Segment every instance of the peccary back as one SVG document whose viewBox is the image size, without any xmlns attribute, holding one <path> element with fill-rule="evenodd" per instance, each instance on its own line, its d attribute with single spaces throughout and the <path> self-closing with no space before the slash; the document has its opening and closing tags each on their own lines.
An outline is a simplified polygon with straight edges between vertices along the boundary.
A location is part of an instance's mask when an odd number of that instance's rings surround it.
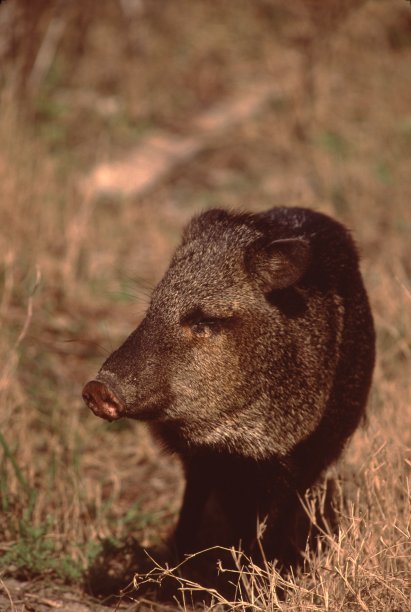
<svg viewBox="0 0 411 612">
<path fill-rule="evenodd" d="M 125 416 L 150 422 L 151 429 L 167 448 L 181 457 L 188 482 L 176 534 L 177 546 L 181 552 L 195 551 L 197 534 L 206 501 L 212 494 L 219 504 L 229 532 L 228 541 L 252 550 L 255 542 L 257 517 L 269 516 L 264 543 L 268 555 L 283 558 L 298 493 L 302 493 L 341 452 L 364 412 L 374 364 L 374 327 L 367 297 L 361 277 L 356 249 L 348 231 L 341 224 L 324 215 L 302 208 L 276 208 L 260 214 L 237 213 L 214 209 L 192 219 L 163 279 L 154 290 L 146 317 L 125 343 L 107 359 L 95 380 L 87 384 L 83 393 L 86 402 L 96 414 L 110 420 Z"/>
</svg>

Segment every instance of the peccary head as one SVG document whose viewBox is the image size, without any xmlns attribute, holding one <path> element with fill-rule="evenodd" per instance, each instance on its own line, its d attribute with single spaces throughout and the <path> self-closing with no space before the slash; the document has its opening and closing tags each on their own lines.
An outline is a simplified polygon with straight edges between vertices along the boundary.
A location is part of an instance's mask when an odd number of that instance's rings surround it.
<svg viewBox="0 0 411 612">
<path fill-rule="evenodd" d="M 355 251 L 349 238 L 340 225 L 321 215 L 300 209 L 275 209 L 267 213 L 253 215 L 214 210 L 202 214 L 190 223 L 165 275 L 153 292 L 147 314 L 139 326 L 105 362 L 96 379 L 85 386 L 83 394 L 86 403 L 97 415 L 109 420 L 127 417 L 151 422 L 153 428 L 176 452 L 187 453 L 206 448 L 258 459 L 284 455 L 313 432 L 323 417 L 335 378 L 344 323 L 345 277 L 349 277 L 354 291 L 360 281 Z"/>
</svg>

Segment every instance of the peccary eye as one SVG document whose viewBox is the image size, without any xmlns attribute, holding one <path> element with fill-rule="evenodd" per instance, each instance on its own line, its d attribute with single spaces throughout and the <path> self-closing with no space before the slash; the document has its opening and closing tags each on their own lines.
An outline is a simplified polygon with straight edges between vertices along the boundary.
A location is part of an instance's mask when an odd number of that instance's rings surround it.
<svg viewBox="0 0 411 612">
<path fill-rule="evenodd" d="M 227 318 L 206 316 L 200 309 L 195 309 L 181 319 L 181 323 L 185 328 L 189 329 L 192 334 L 201 337 L 207 337 L 214 333 L 216 333 L 222 329 L 228 320 Z"/>
<path fill-rule="evenodd" d="M 214 332 L 218 330 L 220 326 L 218 320 L 209 319 L 205 319 L 197 322 L 193 322 L 190 326 L 192 332 L 197 335 L 202 336 L 206 336 L 211 334 L 209 333 Z"/>
</svg>

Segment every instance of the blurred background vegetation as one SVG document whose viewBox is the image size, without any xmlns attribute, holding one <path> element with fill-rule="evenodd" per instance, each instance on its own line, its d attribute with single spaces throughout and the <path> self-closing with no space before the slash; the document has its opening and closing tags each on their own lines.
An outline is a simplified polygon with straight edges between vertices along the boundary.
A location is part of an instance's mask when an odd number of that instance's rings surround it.
<svg viewBox="0 0 411 612">
<path fill-rule="evenodd" d="M 103 0 L 99 1 L 7 0 L 0 4 L 0 401 L 0 567 L 3 574 L 28 579 L 39 576 L 79 583 L 106 540 L 119 545 L 130 533 L 144 546 L 165 539 L 178 511 L 182 483 L 178 464 L 160 453 L 141 426 L 127 421 L 109 425 L 89 414 L 80 401 L 82 383 L 92 377 L 102 360 L 138 323 L 148 303 L 151 288 L 161 277 L 186 221 L 195 213 L 217 205 L 258 211 L 276 205 L 303 205 L 334 215 L 351 228 L 360 248 L 378 332 L 378 358 L 368 429 L 357 433 L 344 459 L 355 475 L 353 515 L 363 529 L 342 553 L 346 560 L 357 549 L 360 568 L 345 575 L 356 595 L 349 607 L 347 585 L 339 575 L 329 573 L 329 600 L 340 609 L 404 609 L 409 532 L 409 491 L 406 484 L 410 422 L 411 188 L 411 6 L 404 0 L 300 0 L 286 3 L 279 0 Z M 177 144 L 185 139 L 202 144 L 195 152 L 154 180 L 144 192 L 129 193 L 120 185 L 107 191 L 97 189 L 90 178 L 101 164 L 126 163 L 132 151 L 142 151 L 154 134 Z M 260 109 L 235 125 L 227 124 L 204 140 L 200 118 L 223 104 L 229 119 L 231 99 L 239 100 L 264 86 L 271 90 Z M 313 575 L 308 571 L 302 582 L 311 593 Z M 369 607 L 358 605 L 358 592 Z"/>
</svg>

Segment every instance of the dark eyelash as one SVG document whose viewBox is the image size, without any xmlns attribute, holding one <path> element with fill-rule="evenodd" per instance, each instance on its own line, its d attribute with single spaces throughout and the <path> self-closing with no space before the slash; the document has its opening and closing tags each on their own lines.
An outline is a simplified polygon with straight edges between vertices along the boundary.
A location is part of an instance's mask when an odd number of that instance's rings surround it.
<svg viewBox="0 0 411 612">
<path fill-rule="evenodd" d="M 196 326 L 200 328 L 203 327 L 217 328 L 224 324 L 225 319 L 221 318 L 202 317 L 190 318 L 185 318 L 182 322 L 183 325 L 187 325 L 191 327 L 195 327 Z"/>
<path fill-rule="evenodd" d="M 223 328 L 224 320 L 218 319 L 205 318 L 205 319 L 194 321 L 188 324 L 193 334 L 202 336 L 206 334 L 212 333 L 214 335 L 220 332 Z"/>
<path fill-rule="evenodd" d="M 199 309 L 195 309 L 180 319 L 180 323 L 187 326 L 201 328 L 209 327 L 216 331 L 224 327 L 230 327 L 235 321 L 235 317 L 231 316 L 227 317 L 215 317 L 207 315 L 203 311 Z"/>
<path fill-rule="evenodd" d="M 224 319 L 210 318 L 203 318 L 205 319 L 193 320 L 190 324 L 192 325 L 207 326 L 211 327 L 220 324 L 224 321 Z"/>
</svg>

